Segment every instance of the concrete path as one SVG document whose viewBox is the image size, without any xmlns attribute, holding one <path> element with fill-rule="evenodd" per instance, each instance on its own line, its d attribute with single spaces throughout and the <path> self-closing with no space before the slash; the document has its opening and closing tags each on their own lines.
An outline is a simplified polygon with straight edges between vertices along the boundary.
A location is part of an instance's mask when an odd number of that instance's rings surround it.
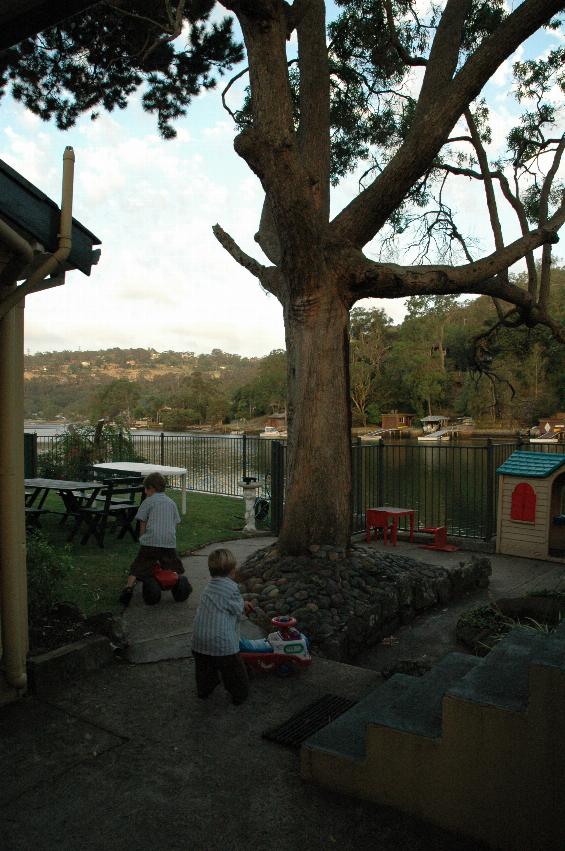
<svg viewBox="0 0 565 851">
<path fill-rule="evenodd" d="M 201 592 L 210 578 L 207 563 L 208 553 L 221 546 L 233 551 L 239 565 L 258 549 L 274 543 L 275 538 L 262 536 L 208 545 L 183 559 L 186 574 L 193 587 L 193 592 L 185 603 L 176 603 L 169 592 L 164 592 L 160 604 L 146 607 L 141 596 L 141 585 L 137 585 L 130 605 L 124 614 L 124 626 L 129 645 L 126 655 L 129 662 L 142 663 L 189 657 L 192 632 L 192 624 Z M 241 634 L 251 638 L 263 636 L 263 632 L 246 618 L 242 623 Z"/>
</svg>

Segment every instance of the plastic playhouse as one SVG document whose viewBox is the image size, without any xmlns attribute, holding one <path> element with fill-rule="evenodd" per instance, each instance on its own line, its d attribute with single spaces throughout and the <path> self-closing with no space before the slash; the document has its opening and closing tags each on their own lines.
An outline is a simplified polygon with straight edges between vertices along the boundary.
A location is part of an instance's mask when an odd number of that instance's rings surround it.
<svg viewBox="0 0 565 851">
<path fill-rule="evenodd" d="M 497 552 L 504 554 L 565 562 L 565 455 L 550 452 L 516 451 L 497 469 L 499 484 L 497 530 Z"/>
</svg>

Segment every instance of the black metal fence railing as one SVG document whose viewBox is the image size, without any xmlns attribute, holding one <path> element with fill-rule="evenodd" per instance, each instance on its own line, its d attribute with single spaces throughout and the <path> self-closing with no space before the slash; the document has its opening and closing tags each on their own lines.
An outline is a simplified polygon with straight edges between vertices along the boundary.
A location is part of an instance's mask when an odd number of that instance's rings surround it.
<svg viewBox="0 0 565 851">
<path fill-rule="evenodd" d="M 445 525 L 449 535 L 489 540 L 495 532 L 498 483 L 497 469 L 516 448 L 529 451 L 565 452 L 563 445 L 525 444 L 515 441 L 477 445 L 453 443 L 435 445 L 397 441 L 393 443 L 362 444 L 358 442 L 352 445 L 352 527 L 355 532 L 364 530 L 366 508 L 387 505 L 415 508 L 418 527 Z M 259 485 L 258 494 L 271 498 L 271 528 L 276 535 L 282 524 L 284 505 L 286 446 L 284 442 L 243 435 L 225 436 L 184 434 L 168 435 L 162 434 L 131 434 L 100 448 L 98 460 L 115 461 L 136 460 L 170 466 L 185 467 L 188 471 L 188 485 L 191 490 L 241 497 L 240 481 L 246 476 L 255 478 Z M 65 454 L 75 450 L 63 436 L 36 437 L 38 473 L 47 475 L 46 463 L 65 462 Z M 173 487 L 180 484 L 172 479 Z"/>
</svg>

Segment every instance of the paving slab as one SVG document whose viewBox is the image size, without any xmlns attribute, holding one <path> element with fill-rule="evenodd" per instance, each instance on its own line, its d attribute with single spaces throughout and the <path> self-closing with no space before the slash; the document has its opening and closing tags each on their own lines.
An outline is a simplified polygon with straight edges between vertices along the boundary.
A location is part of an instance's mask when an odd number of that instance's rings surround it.
<svg viewBox="0 0 565 851">
<path fill-rule="evenodd" d="M 357 699 L 379 685 L 381 678 L 375 672 L 320 659 L 311 668 L 288 680 L 269 675 L 255 677 L 247 704 L 234 708 L 219 688 L 207 702 L 196 698 L 192 665 L 187 659 L 143 665 L 116 664 L 63 688 L 50 706 L 32 699 L 19 705 L 19 723 L 13 731 L 7 723 L 7 746 L 17 735 L 19 760 L 24 767 L 33 763 L 34 756 L 47 746 L 51 755 L 42 772 L 24 773 L 16 793 L 0 809 L 1 851 L 78 851 L 260 851 L 277 851 L 282 846 L 321 851 L 335 847 L 360 851 L 473 851 L 482 847 L 385 808 L 341 796 L 305 783 L 300 777 L 298 752 L 262 739 L 260 734 L 329 692 Z M 81 739 L 81 731 L 94 729 L 107 736 L 107 747 L 95 752 L 83 751 L 81 759 L 68 759 L 68 744 L 53 727 L 56 718 L 59 726 Z M 0 789 L 9 786 L 15 774 L 4 759 L 0 763 Z M 45 712 L 53 721 L 45 728 L 39 721 Z"/>
<path fill-rule="evenodd" d="M 312 667 L 289 679 L 263 674 L 252 679 L 249 701 L 234 708 L 220 687 L 206 702 L 196 698 L 192 658 L 158 659 L 158 655 L 189 647 L 191 623 L 202 587 L 208 579 L 206 558 L 214 543 L 188 558 L 185 566 L 196 591 L 184 605 L 165 600 L 156 607 L 144 607 L 137 592 L 125 618 L 132 647 L 146 647 L 146 664 L 131 664 L 126 659 L 66 685 L 48 698 L 32 698 L 0 709 L 0 831 L 2 851 L 131 851 L 277 851 L 282 845 L 312 851 L 325 851 L 334 847 L 362 851 L 478 851 L 482 845 L 436 829 L 396 811 L 329 792 L 300 780 L 298 752 L 262 739 L 261 735 L 329 692 L 358 700 L 384 683 L 378 671 L 393 659 L 450 650 L 458 607 L 466 608 L 488 601 L 489 591 L 471 594 L 453 606 L 433 609 L 396 633 L 398 644 L 381 645 L 352 666 L 315 658 Z M 490 555 L 493 566 L 490 594 L 507 597 L 540 587 L 565 587 L 565 567 L 544 562 Z M 469 553 L 437 553 L 400 542 L 396 551 L 443 565 L 469 559 Z M 240 558 L 273 540 L 258 538 L 226 543 Z"/>
<path fill-rule="evenodd" d="M 464 611 L 488 604 L 494 600 L 505 597 L 520 597 L 531 591 L 543 589 L 565 590 L 565 565 L 557 563 L 477 551 L 460 550 L 452 553 L 424 549 L 400 539 L 396 547 L 377 542 L 369 545 L 383 551 L 396 553 L 448 568 L 470 560 L 473 556 L 489 558 L 492 566 L 489 588 L 466 592 L 459 598 L 445 605 L 426 610 L 409 624 L 399 628 L 382 643 L 364 652 L 355 658 L 355 664 L 375 670 L 383 670 L 405 660 L 423 659 L 433 663 L 449 652 L 466 650 L 455 639 L 455 629 L 458 619 Z"/>
</svg>

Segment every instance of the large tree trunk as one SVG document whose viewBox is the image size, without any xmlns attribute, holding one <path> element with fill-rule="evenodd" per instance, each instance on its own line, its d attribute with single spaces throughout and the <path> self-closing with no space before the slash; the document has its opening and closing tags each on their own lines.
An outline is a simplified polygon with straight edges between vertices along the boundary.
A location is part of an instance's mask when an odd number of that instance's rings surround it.
<svg viewBox="0 0 565 851">
<path fill-rule="evenodd" d="M 300 553 L 317 544 L 345 548 L 349 542 L 351 527 L 351 440 L 350 436 L 348 308 L 336 294 L 334 287 L 326 281 L 314 298 L 295 300 L 285 306 L 286 343 L 288 358 L 288 398 L 287 495 L 283 525 L 279 539 L 279 548 L 286 553 Z"/>
</svg>

